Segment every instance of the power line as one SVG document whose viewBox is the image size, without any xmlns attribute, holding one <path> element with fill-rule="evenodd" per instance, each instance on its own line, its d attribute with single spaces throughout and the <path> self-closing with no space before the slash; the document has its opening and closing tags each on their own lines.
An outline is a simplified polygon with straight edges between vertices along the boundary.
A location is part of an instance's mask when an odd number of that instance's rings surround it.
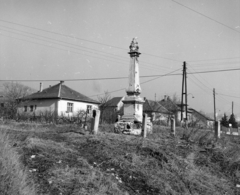
<svg viewBox="0 0 240 195">
<path fill-rule="evenodd" d="M 238 67 L 240 63 L 240 61 L 235 61 L 237 62 L 233 61 L 232 62 L 230 61 L 226 61 L 224 62 L 220 62 L 208 63 L 194 64 L 191 63 L 191 65 L 190 63 L 191 67 L 198 68 L 205 67 L 203 68 L 207 67 L 210 68 L 208 67 L 219 66 L 230 65 L 230 64 L 232 65 L 237 64 Z"/>
<path fill-rule="evenodd" d="M 201 60 L 187 61 L 190 62 L 196 62 L 207 61 L 215 61 L 226 60 L 239 59 L 240 59 L 240 57 L 234 57 L 230 58 L 220 58 L 216 59 L 218 58 L 212 59 L 207 59 Z M 215 63 L 220 63 L 218 62 L 212 62 Z M 197 64 L 192 64 L 195 65 L 199 65 Z M 208 63 L 210 62 L 206 62 Z"/>
<path fill-rule="evenodd" d="M 240 98 L 240 97 L 236 96 L 228 95 L 220 93 L 217 93 L 217 95 L 227 96 L 227 97 Z"/>
<path fill-rule="evenodd" d="M 34 36 L 41 37 L 45 39 L 49 39 L 52 41 L 48 41 L 49 44 L 49 42 L 62 46 L 67 47 L 78 50 L 82 51 L 89 52 L 92 54 L 102 55 L 105 57 L 112 58 L 119 61 L 128 61 L 125 57 L 118 55 L 102 51 L 101 51 L 94 49 L 82 46 L 79 46 L 79 45 L 66 42 L 54 39 L 40 35 L 32 33 L 29 33 L 25 31 L 17 30 L 15 31 L 20 31 L 18 32 L 29 34 Z M 159 67 L 159 65 L 142 61 L 145 65 L 146 67 L 153 68 L 157 67 L 158 68 L 163 69 L 167 69 L 169 68 L 162 66 L 164 67 Z M 3 29 L 0 29 L 0 30 L 5 31 L 16 34 L 23 36 L 25 36 L 29 38 L 32 38 L 43 41 L 47 41 L 45 40 L 34 37 L 23 34 L 21 34 L 7 30 Z M 12 28 L 9 28 L 4 26 L 4 28 L 12 29 Z M 69 45 L 72 45 L 75 47 L 70 47 Z M 95 53 L 96 52 L 99 52 L 104 54 Z M 91 50 L 95 51 L 95 52 L 90 51 L 87 50 Z M 54 43 L 56 42 L 61 42 L 62 43 Z M 105 53 L 107 55 L 109 56 L 104 56 Z M 81 47 L 79 48 L 74 48 L 76 47 Z M 151 66 L 146 66 L 146 65 L 150 65 Z M 25 41 L 27 40 L 23 40 L 21 41 Z M 40 43 L 36 43 L 34 44 L 38 44 Z M 7 36 L 5 35 L 4 35 L 2 36 Z M 16 39 L 17 38 L 13 37 L 14 38 Z M 54 41 L 56 41 L 55 42 L 51 42 Z M 69 44 L 68 45 L 64 45 L 67 44 Z M 60 44 L 63 43 L 65 44 Z M 82 49 L 83 48 L 85 49 Z M 119 59 L 120 58 L 122 59 Z"/>
<path fill-rule="evenodd" d="M 178 2 L 174 0 L 171 0 L 174 2 L 180 5 L 181 6 L 182 6 L 198 14 L 211 20 L 228 28 L 236 32 L 240 33 L 240 32 L 233 28 L 229 26 L 227 26 L 227 25 L 212 18 L 197 11 L 189 7 L 185 6 L 185 5 Z"/>
<path fill-rule="evenodd" d="M 202 82 L 194 75 L 193 75 L 196 80 L 198 80 L 199 84 L 200 83 L 205 87 L 211 91 L 213 89 L 210 88 Z M 226 102 L 230 102 L 224 98 L 220 96 L 218 97 L 222 98 L 220 99 L 226 101 Z M 207 81 L 205 79 L 202 80 Z M 200 75 L 199 75 L 200 77 L 202 76 Z M 208 85 L 210 85 L 209 82 Z M 214 88 L 213 85 L 212 88 Z M 217 94 L 216 93 L 216 95 L 217 95 Z"/>
<path fill-rule="evenodd" d="M 190 77 L 188 78 L 196 85 L 200 88 L 206 93 L 209 95 L 210 92 L 206 90 L 204 89 L 206 88 L 204 88 L 196 82 Z"/>
<path fill-rule="evenodd" d="M 104 77 L 102 78 L 96 78 L 78 79 L 47 79 L 29 80 L 12 79 L 14 80 L 7 79 L 9 80 L 0 79 L 0 81 L 10 81 L 17 82 L 15 81 L 24 82 L 31 82 L 48 81 L 58 81 L 62 80 L 67 81 L 81 81 L 98 80 L 114 80 L 125 79 L 129 77 Z M 214 70 L 210 71 L 192 72 L 187 74 L 198 74 L 209 73 L 222 72 L 231 71 L 240 70 L 240 68 L 236 69 L 230 69 Z M 182 75 L 182 73 L 174 73 L 176 74 L 172 74 L 154 75 L 150 75 L 140 76 L 140 78 L 157 77 L 167 76 L 171 76 Z"/>
<path fill-rule="evenodd" d="M 240 68 L 235 68 L 233 69 L 226 69 L 216 70 L 206 71 L 202 71 L 190 73 L 187 74 L 196 74 L 209 73 L 218 72 L 222 72 L 231 71 L 240 70 Z"/>
<path fill-rule="evenodd" d="M 84 41 L 100 45 L 102 45 L 112 48 L 120 49 L 123 50 L 128 51 L 127 49 L 115 46 L 109 45 L 104 43 L 100 43 L 98 42 L 85 39 L 74 36 L 71 36 L 56 32 L 52 31 L 50 31 L 34 27 L 22 24 L 17 23 L 4 20 L 0 19 L 0 21 L 7 23 L 16 25 L 29 28 L 36 30 L 37 30 L 53 34 L 69 38 L 72 38 L 77 40 Z M 181 62 L 180 60 L 176 60 L 164 57 L 163 57 L 156 55 L 145 53 L 141 53 L 143 54 L 159 58 L 163 58 L 162 59 L 174 61 Z"/>
<path fill-rule="evenodd" d="M 120 61 L 116 61 L 114 59 L 104 58 L 103 57 L 105 56 L 99 57 L 100 56 L 95 56 L 88 54 L 84 53 L 86 51 L 83 51 L 83 53 L 80 53 L 75 51 L 70 50 L 57 47 L 51 45 L 47 45 L 40 43 L 35 42 L 27 40 L 14 37 L 2 34 L 0 34 L 0 36 L 3 36 L 11 38 L 22 41 L 28 42 L 34 44 L 52 48 L 64 51 L 71 51 L 69 52 L 81 55 L 88 56 L 99 59 L 110 61 L 117 63 L 119 63 L 123 64 L 120 62 L 121 60 L 120 59 L 116 59 L 116 60 L 120 60 Z M 156 67 L 155 69 L 152 67 L 146 65 L 141 68 L 147 69 L 156 70 Z M 157 67 L 161 69 L 167 69 L 164 67 Z M 42 39 L 36 38 L 37 39 L 41 40 Z M 58 43 L 57 43 L 59 45 L 63 45 Z M 54 41 L 53 43 L 55 44 Z M 64 44 L 63 46 L 65 46 Z M 106 57 L 108 57 L 107 55 Z"/>
<path fill-rule="evenodd" d="M 211 91 L 213 89 L 211 89 L 207 86 L 201 81 L 193 74 L 191 75 L 203 85 Z M 191 72 L 188 72 L 188 74 L 191 74 Z"/>
<path fill-rule="evenodd" d="M 175 70 L 163 75 L 161 75 L 158 77 L 153 79 L 147 80 L 149 81 L 142 82 L 139 84 L 144 84 L 149 82 L 160 78 L 166 76 L 171 75 L 171 73 L 173 73 L 181 69 L 176 69 L 178 70 Z M 118 89 L 107 93 L 112 93 L 120 91 L 125 89 L 126 88 L 120 88 L 122 89 Z M 93 97 L 98 96 L 105 95 L 105 93 L 101 93 L 103 94 L 99 94 L 90 96 L 88 97 Z"/>
<path fill-rule="evenodd" d="M 106 44 L 93 41 L 77 37 L 73 36 L 71 36 L 67 35 L 52 31 L 50 31 L 38 28 L 26 25 L 17 23 L 16 22 L 12 22 L 0 19 L 0 21 L 7 23 L 16 25 L 29 28 L 36 30 L 37 30 L 53 34 L 69 38 L 73 38 L 81 41 L 84 41 L 92 43 L 106 46 L 115 48 L 123 50 L 127 50 L 126 49 L 119 47 Z"/>
</svg>

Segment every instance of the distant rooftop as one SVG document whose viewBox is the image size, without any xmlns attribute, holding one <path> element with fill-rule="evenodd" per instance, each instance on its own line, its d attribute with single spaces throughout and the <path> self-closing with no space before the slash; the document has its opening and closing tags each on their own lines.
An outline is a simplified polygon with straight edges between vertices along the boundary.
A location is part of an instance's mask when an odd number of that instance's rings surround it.
<svg viewBox="0 0 240 195">
<path fill-rule="evenodd" d="M 144 112 L 148 111 L 151 112 L 155 112 L 167 114 L 171 114 L 171 112 L 158 102 L 146 99 L 143 105 L 143 110 Z"/>
</svg>

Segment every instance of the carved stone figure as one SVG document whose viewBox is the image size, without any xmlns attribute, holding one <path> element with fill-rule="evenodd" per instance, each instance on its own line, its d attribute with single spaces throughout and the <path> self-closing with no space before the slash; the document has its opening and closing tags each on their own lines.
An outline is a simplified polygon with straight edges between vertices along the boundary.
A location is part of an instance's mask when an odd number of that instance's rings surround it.
<svg viewBox="0 0 240 195">
<path fill-rule="evenodd" d="M 139 46 L 138 47 L 138 42 L 135 40 L 138 38 L 133 38 L 133 39 L 130 46 L 129 45 L 130 51 L 131 52 L 138 52 Z"/>
</svg>

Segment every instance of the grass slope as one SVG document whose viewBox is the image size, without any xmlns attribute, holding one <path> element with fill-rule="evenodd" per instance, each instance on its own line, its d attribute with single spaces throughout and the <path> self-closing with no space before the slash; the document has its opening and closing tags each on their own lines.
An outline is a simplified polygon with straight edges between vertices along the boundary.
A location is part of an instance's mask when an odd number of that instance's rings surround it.
<svg viewBox="0 0 240 195">
<path fill-rule="evenodd" d="M 74 126 L 39 125 L 33 124 L 11 124 L 2 124 L 2 132 L 7 133 L 13 150 L 18 152 L 20 156 L 16 161 L 22 163 L 28 171 L 26 177 L 32 178 L 36 186 L 37 194 L 118 194 L 132 194 L 199 194 L 240 194 L 239 188 L 235 186 L 240 183 L 240 156 L 239 152 L 240 142 L 239 137 L 224 136 L 215 143 L 212 132 L 193 130 L 195 129 L 185 130 L 179 129 L 176 138 L 171 137 L 168 129 L 161 127 L 154 127 L 154 134 L 149 135 L 147 139 L 140 138 L 142 137 L 122 135 L 111 133 L 112 126 L 102 126 L 100 132 L 97 136 L 89 134 Z"/>
</svg>

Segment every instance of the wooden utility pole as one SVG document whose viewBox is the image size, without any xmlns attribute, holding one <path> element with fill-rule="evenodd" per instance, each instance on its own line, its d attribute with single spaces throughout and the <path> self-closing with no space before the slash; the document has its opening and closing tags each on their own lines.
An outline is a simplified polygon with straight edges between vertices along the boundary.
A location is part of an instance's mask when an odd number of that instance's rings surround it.
<svg viewBox="0 0 240 195">
<path fill-rule="evenodd" d="M 187 123 L 187 119 L 188 121 L 187 114 L 187 76 L 186 67 L 186 63 L 184 60 L 183 65 L 183 71 L 182 84 L 182 88 L 181 103 L 181 122 L 183 119 L 183 108 L 185 105 L 185 115 L 186 125 Z M 185 104 L 183 103 L 184 101 L 184 95 L 185 97 Z"/>
<path fill-rule="evenodd" d="M 233 111 L 234 106 L 234 102 L 232 100 L 232 114 L 234 113 L 234 109 Z"/>
<path fill-rule="evenodd" d="M 215 94 L 215 88 L 213 88 L 213 93 L 214 107 L 214 124 L 215 138 L 218 139 L 220 138 L 221 134 L 221 130 L 220 121 L 217 121 L 216 116 L 216 105 L 215 96 L 216 92 Z"/>
<path fill-rule="evenodd" d="M 213 92 L 214 106 L 214 120 L 216 124 L 216 109 L 215 96 L 215 88 L 214 87 Z"/>
</svg>

